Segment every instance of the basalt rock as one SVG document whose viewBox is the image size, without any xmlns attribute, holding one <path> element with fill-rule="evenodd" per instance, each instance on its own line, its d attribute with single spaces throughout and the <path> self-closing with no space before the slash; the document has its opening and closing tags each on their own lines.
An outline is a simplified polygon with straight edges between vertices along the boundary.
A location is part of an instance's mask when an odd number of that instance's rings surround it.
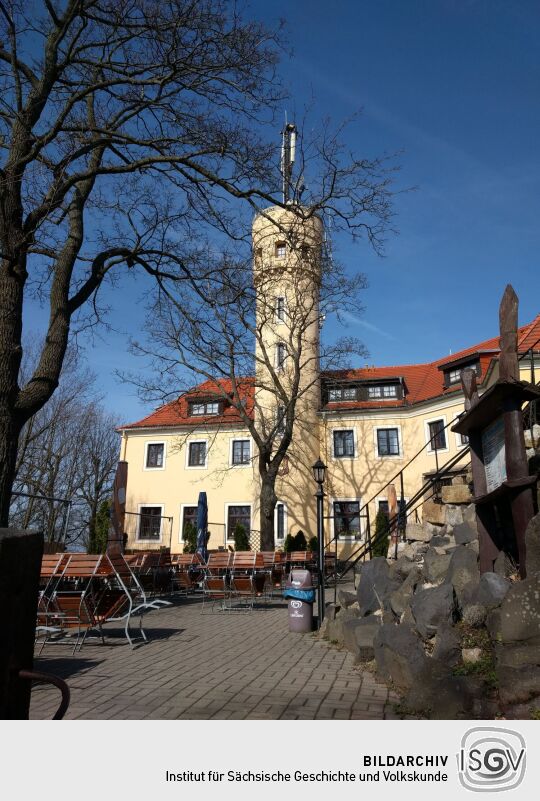
<svg viewBox="0 0 540 801">
<path fill-rule="evenodd" d="M 414 617 L 417 630 L 423 638 L 428 638 L 433 636 L 441 625 L 451 623 L 454 617 L 454 600 L 453 589 L 450 584 L 442 584 L 442 585 L 416 592 L 411 603 L 411 609 Z"/>
<path fill-rule="evenodd" d="M 474 600 L 489 610 L 500 606 L 509 590 L 512 583 L 502 576 L 492 572 L 487 572 L 481 575 L 476 595 Z"/>
<path fill-rule="evenodd" d="M 384 679 L 391 682 L 398 688 L 402 690 L 409 690 L 428 666 L 428 659 L 425 654 L 421 641 L 408 625 L 382 625 L 377 632 L 374 641 L 375 658 L 378 671 Z"/>
<path fill-rule="evenodd" d="M 501 619 L 501 639 L 503 643 L 524 641 L 540 637 L 540 573 L 532 577 L 513 584 L 506 595 L 500 607 Z"/>
</svg>

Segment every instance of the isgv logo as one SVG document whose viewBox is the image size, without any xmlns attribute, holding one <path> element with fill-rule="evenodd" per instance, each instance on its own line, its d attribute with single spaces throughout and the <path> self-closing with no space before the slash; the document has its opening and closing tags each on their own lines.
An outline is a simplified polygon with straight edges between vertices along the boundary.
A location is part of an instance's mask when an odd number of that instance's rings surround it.
<svg viewBox="0 0 540 801">
<path fill-rule="evenodd" d="M 518 786 L 523 781 L 526 765 L 526 747 L 524 738 L 520 733 L 507 729 L 491 727 L 476 727 L 467 731 L 462 739 L 460 751 L 457 756 L 459 778 L 462 785 L 468 790 L 480 792 L 494 792 L 510 790 Z"/>
</svg>

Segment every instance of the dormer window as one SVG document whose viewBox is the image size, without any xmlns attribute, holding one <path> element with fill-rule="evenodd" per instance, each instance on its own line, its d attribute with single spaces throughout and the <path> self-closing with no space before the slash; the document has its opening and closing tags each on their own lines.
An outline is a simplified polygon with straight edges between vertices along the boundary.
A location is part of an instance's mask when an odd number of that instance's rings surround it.
<svg viewBox="0 0 540 801">
<path fill-rule="evenodd" d="M 219 401 L 211 401 L 207 402 L 193 402 L 189 404 L 189 412 L 190 416 L 205 416 L 218 415 L 220 412 L 220 405 Z"/>
<path fill-rule="evenodd" d="M 398 395 L 398 385 L 392 384 L 387 385 L 374 385 L 368 387 L 368 399 L 395 399 Z"/>
<path fill-rule="evenodd" d="M 461 365 L 457 367 L 452 368 L 445 372 L 445 376 L 447 385 L 451 385 L 455 384 L 460 383 L 461 379 L 461 375 L 464 369 L 474 369 L 477 375 L 480 376 L 480 366 L 479 362 L 475 362 L 464 365 Z"/>
<path fill-rule="evenodd" d="M 280 241 L 275 243 L 275 257 L 278 258 L 284 258 L 286 255 L 286 243 L 282 241 Z"/>
<path fill-rule="evenodd" d="M 358 387 L 334 387 L 329 390 L 328 398 L 330 402 L 353 401 L 357 400 L 358 396 Z"/>
</svg>

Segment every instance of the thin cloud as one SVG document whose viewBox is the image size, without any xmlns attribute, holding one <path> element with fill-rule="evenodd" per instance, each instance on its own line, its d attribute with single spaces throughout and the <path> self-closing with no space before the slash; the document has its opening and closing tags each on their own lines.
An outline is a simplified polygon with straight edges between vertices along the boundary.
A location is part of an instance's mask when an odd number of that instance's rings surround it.
<svg viewBox="0 0 540 801">
<path fill-rule="evenodd" d="M 389 340 L 395 341 L 395 337 L 390 333 L 367 321 L 362 319 L 351 313 L 345 311 L 341 312 L 341 316 L 350 322 L 360 326 L 370 331 L 378 334 Z"/>
</svg>

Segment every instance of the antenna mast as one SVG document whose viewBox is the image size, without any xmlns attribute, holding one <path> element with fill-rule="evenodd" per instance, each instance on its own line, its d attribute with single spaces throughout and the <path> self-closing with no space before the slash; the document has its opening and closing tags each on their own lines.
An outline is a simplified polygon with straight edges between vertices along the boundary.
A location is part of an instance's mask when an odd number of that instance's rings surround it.
<svg viewBox="0 0 540 801">
<path fill-rule="evenodd" d="M 284 205 L 292 202 L 290 198 L 290 191 L 292 175 L 292 170 L 295 159 L 297 127 L 292 123 L 286 123 L 283 129 L 282 134 L 281 165 L 281 170 L 283 182 L 282 187 Z"/>
</svg>

